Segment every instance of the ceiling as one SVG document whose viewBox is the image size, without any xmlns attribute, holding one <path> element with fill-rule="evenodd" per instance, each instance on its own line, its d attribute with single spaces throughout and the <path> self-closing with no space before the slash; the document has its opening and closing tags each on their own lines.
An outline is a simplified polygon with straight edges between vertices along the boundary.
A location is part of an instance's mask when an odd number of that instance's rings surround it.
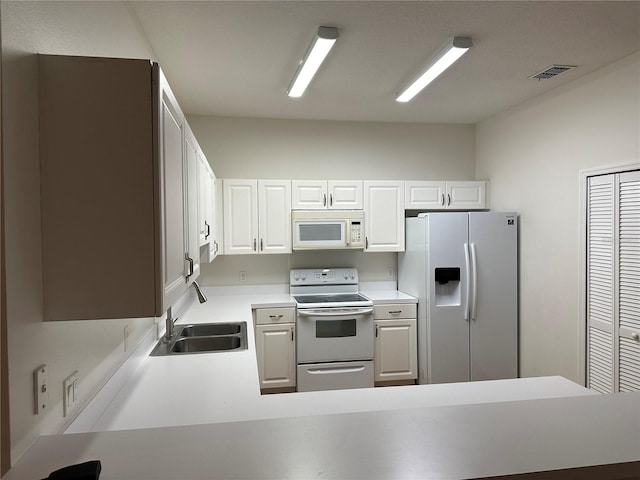
<svg viewBox="0 0 640 480">
<path fill-rule="evenodd" d="M 475 123 L 640 50 L 640 1 L 613 2 L 609 1 L 513 1 L 359 1 L 209 1 L 189 2 L 153 1 L 133 2 L 131 6 L 149 40 L 186 114 L 273 118 L 400 122 Z M 401 105 L 394 100 L 395 92 L 454 35 L 472 36 L 474 45 L 470 51 L 410 103 Z M 285 91 L 318 26 L 337 26 L 341 37 L 304 95 L 296 100 L 288 97 Z M 527 78 L 553 64 L 570 64 L 578 67 L 553 79 L 539 81 Z"/>
</svg>

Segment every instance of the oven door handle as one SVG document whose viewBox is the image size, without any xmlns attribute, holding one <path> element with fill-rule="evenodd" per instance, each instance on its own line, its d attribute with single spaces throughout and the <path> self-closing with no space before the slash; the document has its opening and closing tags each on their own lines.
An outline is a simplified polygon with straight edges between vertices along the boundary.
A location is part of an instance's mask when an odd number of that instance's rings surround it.
<svg viewBox="0 0 640 480">
<path fill-rule="evenodd" d="M 351 316 L 355 315 L 368 314 L 373 312 L 373 307 L 368 308 L 340 309 L 338 311 L 327 309 L 298 309 L 298 315 L 301 316 Z"/>
</svg>

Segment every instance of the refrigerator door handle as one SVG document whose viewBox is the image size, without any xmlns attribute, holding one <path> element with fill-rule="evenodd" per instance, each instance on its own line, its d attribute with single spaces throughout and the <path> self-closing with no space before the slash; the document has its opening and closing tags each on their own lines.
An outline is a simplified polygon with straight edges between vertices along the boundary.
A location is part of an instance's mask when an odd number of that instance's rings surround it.
<svg viewBox="0 0 640 480">
<path fill-rule="evenodd" d="M 475 243 L 471 243 L 471 259 L 473 274 L 473 285 L 471 307 L 471 320 L 476 320 L 477 298 L 477 263 Z"/>
<path fill-rule="evenodd" d="M 466 271 L 466 285 L 465 308 L 465 320 L 469 320 L 469 316 L 470 284 L 470 265 L 469 248 L 469 244 L 465 243 L 464 246 L 465 261 Z"/>
</svg>

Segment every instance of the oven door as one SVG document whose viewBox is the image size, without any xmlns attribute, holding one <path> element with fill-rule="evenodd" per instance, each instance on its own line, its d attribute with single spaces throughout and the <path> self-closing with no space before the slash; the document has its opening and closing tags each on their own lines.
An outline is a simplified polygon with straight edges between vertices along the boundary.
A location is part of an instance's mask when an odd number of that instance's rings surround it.
<svg viewBox="0 0 640 480">
<path fill-rule="evenodd" d="M 355 360 L 373 360 L 374 343 L 373 307 L 354 308 L 328 308 L 298 309 L 296 329 L 298 364 Z"/>
</svg>

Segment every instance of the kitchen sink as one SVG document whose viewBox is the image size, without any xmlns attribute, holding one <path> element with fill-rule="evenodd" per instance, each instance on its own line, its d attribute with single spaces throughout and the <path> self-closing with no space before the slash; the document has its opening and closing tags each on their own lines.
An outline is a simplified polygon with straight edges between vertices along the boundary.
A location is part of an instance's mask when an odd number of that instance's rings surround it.
<svg viewBox="0 0 640 480">
<path fill-rule="evenodd" d="M 171 348 L 171 352 L 176 353 L 194 353 L 199 352 L 222 351 L 239 349 L 242 343 L 240 337 L 235 335 L 224 335 L 226 336 L 192 337 L 180 338 L 175 341 Z"/>
<path fill-rule="evenodd" d="M 156 356 L 182 355 L 187 354 L 221 352 L 239 351 L 247 349 L 246 322 L 236 322 L 232 323 L 223 323 L 178 325 L 174 326 L 177 333 L 168 342 L 164 338 L 160 340 L 150 355 Z"/>
<path fill-rule="evenodd" d="M 242 328 L 242 324 L 238 323 L 221 323 L 219 324 L 202 324 L 186 325 L 179 330 L 178 337 L 197 337 L 206 336 L 229 335 L 233 335 L 241 333 Z"/>
</svg>

